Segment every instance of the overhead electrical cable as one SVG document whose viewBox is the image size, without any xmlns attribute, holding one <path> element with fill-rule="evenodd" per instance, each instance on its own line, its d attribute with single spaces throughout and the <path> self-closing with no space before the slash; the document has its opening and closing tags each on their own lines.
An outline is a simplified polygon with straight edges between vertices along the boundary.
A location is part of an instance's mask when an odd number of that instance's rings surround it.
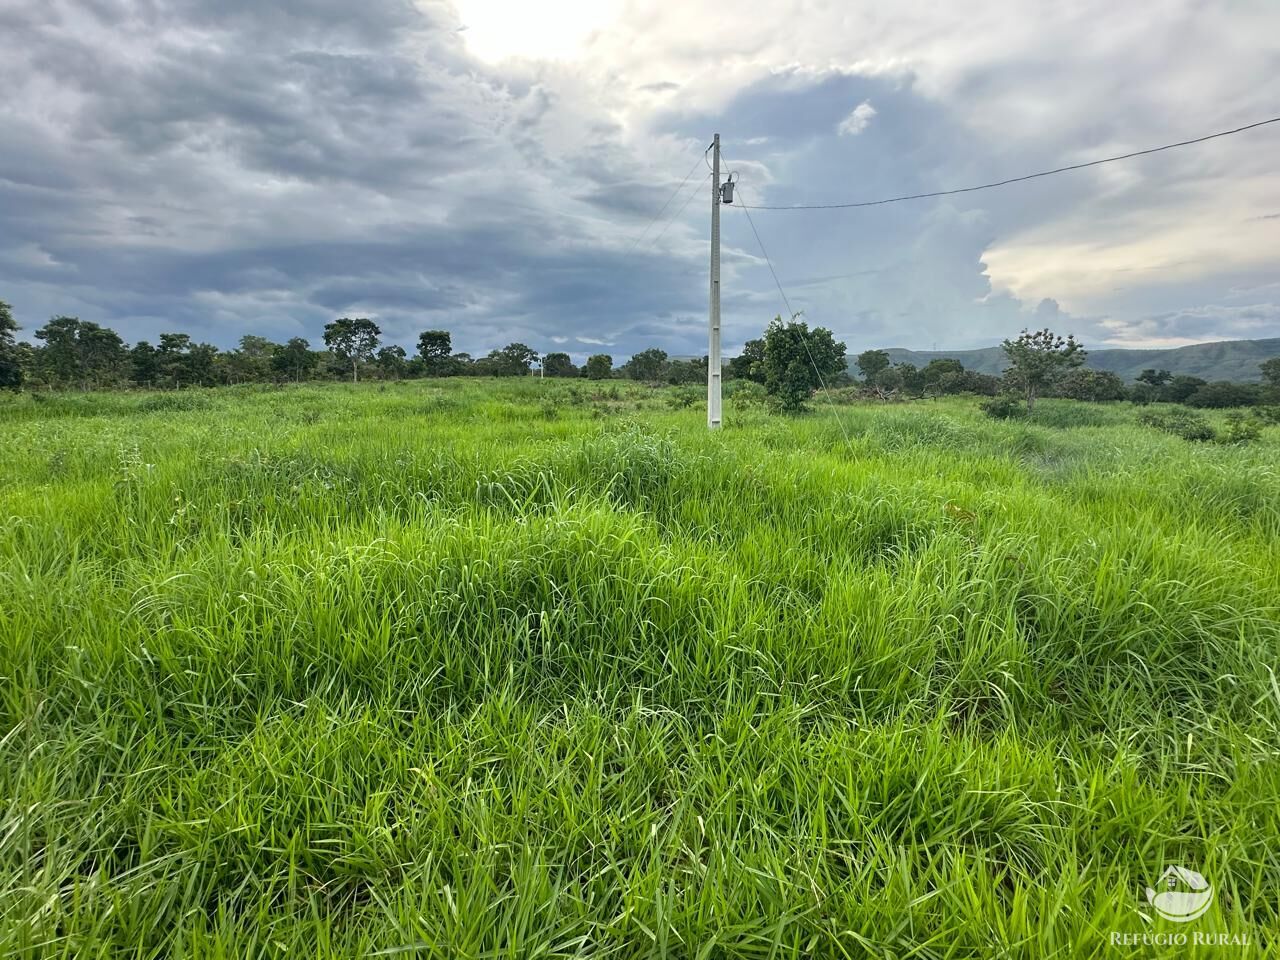
<svg viewBox="0 0 1280 960">
<path fill-rule="evenodd" d="M 849 434 L 839 414 L 825 380 L 809 346 L 807 337 L 802 335 L 801 340 L 829 406 L 840 428 L 847 447 L 852 452 L 852 446 Z M 743 204 L 743 209 L 758 246 L 774 281 L 790 319 L 794 320 L 798 314 L 793 310 L 767 252 L 747 206 Z"/>
<path fill-rule="evenodd" d="M 1149 155 L 1237 134 L 1280 122 L 1279 116 L 1232 129 L 1160 146 L 1052 169 L 997 181 L 953 189 L 898 196 L 869 201 L 781 205 L 752 205 L 756 210 L 797 210 L 842 209 L 869 207 L 913 200 L 939 197 L 980 191 L 1141 156 Z"/>
<path fill-rule="evenodd" d="M 695 183 L 694 189 L 690 191 L 684 202 L 676 212 L 666 223 L 663 228 L 646 247 L 646 252 L 655 247 L 661 238 L 673 224 L 679 220 L 684 211 L 692 200 L 699 192 L 710 175 L 708 174 Z"/>
<path fill-rule="evenodd" d="M 666 210 L 673 200 L 696 170 L 699 160 L 695 162 L 683 179 L 671 193 L 660 209 L 649 222 L 628 250 L 628 255 L 633 252 L 645 236 Z"/>
</svg>

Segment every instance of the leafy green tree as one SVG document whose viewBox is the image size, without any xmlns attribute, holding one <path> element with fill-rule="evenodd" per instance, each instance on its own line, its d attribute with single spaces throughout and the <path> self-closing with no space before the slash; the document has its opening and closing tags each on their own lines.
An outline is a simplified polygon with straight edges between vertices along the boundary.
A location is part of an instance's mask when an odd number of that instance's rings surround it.
<svg viewBox="0 0 1280 960">
<path fill-rule="evenodd" d="M 82 321 L 77 318 L 63 316 L 54 318 L 34 334 L 46 344 L 40 354 L 47 382 L 63 385 L 78 384 L 83 388 L 105 386 L 125 379 L 128 371 L 127 352 L 123 341 L 115 331 L 92 322 Z"/>
<path fill-rule="evenodd" d="M 307 340 L 296 337 L 290 339 L 286 344 L 277 346 L 272 352 L 271 363 L 272 370 L 276 375 L 299 382 L 314 370 L 318 361 L 317 355 L 311 350 Z"/>
<path fill-rule="evenodd" d="M 702 384 L 706 382 L 708 369 L 708 358 L 705 356 L 701 358 L 684 361 L 671 361 L 668 366 L 667 373 L 667 383 L 674 385 L 685 385 Z"/>
<path fill-rule="evenodd" d="M 1188 375 L 1176 375 L 1160 389 L 1160 399 L 1165 402 L 1180 403 L 1186 402 L 1191 396 L 1208 382 L 1202 378 Z"/>
<path fill-rule="evenodd" d="M 52 319 L 46 324 L 35 331 L 35 337 L 43 342 L 44 346 L 39 355 L 45 382 L 56 385 L 66 385 L 83 381 L 85 371 L 79 339 L 80 320 L 76 317 L 60 316 Z"/>
<path fill-rule="evenodd" d="M 376 362 L 380 375 L 385 379 L 399 379 L 403 378 L 408 368 L 405 349 L 398 345 L 389 345 L 381 348 L 377 353 Z"/>
<path fill-rule="evenodd" d="M 651 382 L 657 382 L 666 378 L 668 363 L 668 356 L 666 352 L 657 348 L 650 348 L 634 354 L 621 368 L 623 375 L 636 381 Z"/>
<path fill-rule="evenodd" d="M 372 320 L 365 318 L 344 318 L 328 323 L 324 329 L 324 342 L 335 357 L 350 364 L 350 368 L 353 382 L 358 382 L 358 371 L 360 363 L 370 361 L 378 344 L 381 333 L 379 328 Z"/>
<path fill-rule="evenodd" d="M 890 370 L 896 373 L 900 379 L 902 391 L 915 396 L 923 396 L 926 386 L 922 370 L 918 369 L 914 364 L 904 361 L 891 367 Z M 881 378 L 889 371 L 882 371 Z"/>
<path fill-rule="evenodd" d="M 589 357 L 584 368 L 584 373 L 587 378 L 593 380 L 609 379 L 612 375 L 612 367 L 613 361 L 611 356 L 606 354 L 596 354 Z"/>
<path fill-rule="evenodd" d="M 24 370 L 20 351 L 15 339 L 17 324 L 12 315 L 12 307 L 0 300 L 0 389 L 18 390 L 24 380 Z"/>
<path fill-rule="evenodd" d="M 763 366 L 764 358 L 764 339 L 759 338 L 746 341 L 741 354 L 733 358 L 728 362 L 726 371 L 727 379 L 743 379 L 763 384 L 765 379 Z"/>
<path fill-rule="evenodd" d="M 130 373 L 129 378 L 135 383 L 142 386 L 152 386 L 158 383 L 162 377 L 163 373 L 158 349 L 145 340 L 139 340 L 129 352 Z"/>
<path fill-rule="evenodd" d="M 172 386 L 180 386 L 191 383 L 187 377 L 188 365 L 185 358 L 192 347 L 190 335 L 179 333 L 161 333 L 157 350 L 157 361 L 160 372 L 160 379 Z"/>
<path fill-rule="evenodd" d="M 856 363 L 863 376 L 864 380 L 869 384 L 874 383 L 878 374 L 890 366 L 890 358 L 888 352 L 877 349 L 864 351 L 857 356 Z"/>
<path fill-rule="evenodd" d="M 1269 403 L 1280 403 L 1280 357 L 1274 357 L 1260 364 L 1264 386 L 1264 399 Z"/>
<path fill-rule="evenodd" d="M 553 352 L 547 354 L 543 357 L 542 366 L 545 375 L 551 377 L 575 377 L 579 375 L 577 367 L 573 364 L 569 354 L 562 352 Z"/>
<path fill-rule="evenodd" d="M 79 330 L 78 341 L 85 375 L 89 383 L 96 388 L 116 384 L 126 379 L 128 374 L 128 351 L 122 338 L 113 330 L 91 322 L 82 322 Z"/>
<path fill-rule="evenodd" d="M 455 366 L 451 361 L 451 332 L 443 330 L 428 330 L 420 333 L 418 340 L 417 355 L 421 362 L 423 374 L 429 377 L 441 377 L 449 375 L 454 371 Z"/>
<path fill-rule="evenodd" d="M 175 387 L 200 385 L 205 386 L 213 385 L 217 379 L 216 363 L 218 352 L 214 345 L 206 343 L 194 343 L 189 335 L 184 333 L 162 333 L 156 358 L 160 371 L 160 379 Z"/>
<path fill-rule="evenodd" d="M 1016 340 L 1003 340 L 1002 347 L 1009 361 L 1009 367 L 1005 374 L 1007 382 L 1024 396 L 1028 412 L 1032 410 L 1037 396 L 1053 385 L 1069 370 L 1082 364 L 1087 354 L 1071 334 L 1065 339 L 1046 328 L 1031 332 L 1025 329 Z"/>
<path fill-rule="evenodd" d="M 919 378 L 924 391 L 936 395 L 940 394 L 959 393 L 963 387 L 965 370 L 961 361 L 951 358 L 937 358 L 930 361 L 919 373 Z"/>
<path fill-rule="evenodd" d="M 1145 383 L 1156 388 L 1161 388 L 1172 379 L 1172 375 L 1169 370 L 1147 368 L 1142 371 L 1136 379 L 1139 383 Z"/>
<path fill-rule="evenodd" d="M 1193 407 L 1212 409 L 1222 409 L 1257 405 L 1262 400 L 1262 386 L 1254 383 L 1235 383 L 1227 381 L 1217 381 L 1202 385 L 1184 400 L 1186 404 Z"/>
<path fill-rule="evenodd" d="M 764 366 L 766 392 L 783 411 L 794 412 L 803 409 L 805 402 L 819 386 L 836 376 L 845 369 L 845 343 L 835 341 L 830 331 L 820 327 L 810 331 L 806 323 L 795 319 L 784 322 L 777 316 L 766 330 L 764 337 Z"/>
<path fill-rule="evenodd" d="M 491 351 L 487 358 L 490 362 L 490 374 L 496 376 L 524 376 L 529 374 L 532 364 L 538 361 L 539 357 L 538 353 L 523 343 L 516 342 L 508 345 L 500 350 Z"/>
<path fill-rule="evenodd" d="M 1092 402 L 1104 402 L 1126 399 L 1127 393 L 1123 379 L 1113 372 L 1076 368 L 1066 373 L 1060 380 L 1054 389 L 1055 395 L 1066 398 Z"/>
<path fill-rule="evenodd" d="M 240 340 L 237 350 L 220 353 L 217 358 L 216 365 L 220 381 L 228 383 L 262 382 L 271 378 L 271 359 L 275 349 L 279 346 L 266 338 L 254 335 L 244 335 Z"/>
</svg>

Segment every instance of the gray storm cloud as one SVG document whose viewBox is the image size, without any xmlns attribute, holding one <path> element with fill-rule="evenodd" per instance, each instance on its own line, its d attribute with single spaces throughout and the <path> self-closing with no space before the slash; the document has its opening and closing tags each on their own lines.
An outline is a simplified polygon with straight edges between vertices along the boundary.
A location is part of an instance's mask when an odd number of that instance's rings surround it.
<svg viewBox="0 0 1280 960">
<path fill-rule="evenodd" d="M 452 328 L 458 348 L 478 352 L 518 339 L 538 346 L 607 343 L 618 356 L 656 344 L 677 355 L 704 351 L 707 183 L 697 171 L 666 213 L 684 210 L 674 226 L 636 239 L 717 130 L 747 203 L 851 199 L 949 187 L 1212 127 L 1222 115 L 1221 86 L 1250 90 L 1231 105 L 1241 116 L 1266 100 L 1258 65 L 1279 64 L 1280 13 L 1244 4 L 1233 20 L 1200 25 L 1199 47 L 1235 54 L 1196 92 L 1200 69 L 1184 58 L 1195 5 L 1174 4 L 1154 43 L 1127 57 L 1096 44 L 1096 30 L 1132 35 L 1137 18 L 1063 20 L 1054 39 L 1037 32 L 1032 11 L 989 22 L 991 41 L 977 50 L 889 23 L 869 35 L 820 7 L 800 35 L 782 3 L 760 25 L 737 25 L 688 45 L 700 8 L 623 13 L 573 60 L 477 59 L 452 6 L 392 0 L 289 0 L 270 4 L 184 0 L 56 2 L 0 9 L 9 52 L 0 62 L 5 136 L 0 142 L 0 291 L 29 332 L 51 314 L 71 313 L 116 327 L 130 340 L 178 329 L 228 347 L 245 332 L 317 338 L 324 322 L 344 313 L 376 316 L 390 338 L 408 344 L 426 326 Z M 855 212 L 752 214 L 794 307 L 856 347 L 984 345 L 1034 321 L 1044 298 L 1061 304 L 1054 321 L 1093 342 L 1275 335 L 1274 268 L 1256 253 L 1265 239 L 1278 240 L 1280 188 L 1259 140 L 1005 191 Z M 725 331 L 731 349 L 784 309 L 741 208 L 725 212 Z M 1233 212 L 1234 232 L 1207 225 L 1209 204 Z M 1049 56 L 1073 29 L 1082 37 L 1075 58 Z M 721 63 L 719 83 L 700 84 L 708 55 Z M 1098 86 L 1109 68 L 1116 91 Z"/>
</svg>

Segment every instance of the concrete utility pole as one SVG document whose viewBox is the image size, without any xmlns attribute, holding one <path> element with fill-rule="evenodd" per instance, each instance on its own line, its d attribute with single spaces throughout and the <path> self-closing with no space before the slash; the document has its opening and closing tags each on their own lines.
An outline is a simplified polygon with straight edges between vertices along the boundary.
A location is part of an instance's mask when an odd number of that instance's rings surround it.
<svg viewBox="0 0 1280 960">
<path fill-rule="evenodd" d="M 707 425 L 713 431 L 721 426 L 722 393 L 721 388 L 720 270 L 720 211 L 721 195 L 720 172 L 720 135 L 716 133 L 712 146 L 713 157 L 710 282 L 710 301 L 708 331 L 709 337 L 707 395 Z"/>
</svg>

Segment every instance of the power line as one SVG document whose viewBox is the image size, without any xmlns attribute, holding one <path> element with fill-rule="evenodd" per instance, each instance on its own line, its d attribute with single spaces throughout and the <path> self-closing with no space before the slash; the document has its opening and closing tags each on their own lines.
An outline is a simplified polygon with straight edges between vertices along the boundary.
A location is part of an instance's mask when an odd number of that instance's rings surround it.
<svg viewBox="0 0 1280 960">
<path fill-rule="evenodd" d="M 1108 163 L 1156 153 L 1199 143 L 1248 131 L 1270 124 L 1280 122 L 1279 116 L 1232 129 L 1170 144 L 1077 164 L 1069 165 L 1013 178 L 961 188 L 893 197 L 870 201 L 820 204 L 774 205 L 755 205 L 754 210 L 788 210 L 843 209 L 875 206 L 905 201 L 946 196 L 984 190 Z M 745 212 L 748 205 L 741 204 Z"/>
<path fill-rule="evenodd" d="M 840 428 L 847 446 L 852 452 L 852 446 L 849 435 L 835 405 L 825 381 L 809 346 L 807 335 L 800 338 L 831 410 Z M 789 316 L 793 321 L 797 315 L 792 309 L 788 298 L 782 286 L 747 207 L 744 203 L 742 208 L 777 288 Z"/>
<path fill-rule="evenodd" d="M 661 231 L 656 235 L 651 243 L 646 247 L 646 253 L 653 248 L 672 225 L 678 220 L 694 197 L 699 191 L 710 174 L 708 174 L 695 183 L 694 189 L 690 191 L 684 202 L 674 215 L 666 223 Z"/>
<path fill-rule="evenodd" d="M 659 211 L 649 222 L 633 244 L 628 250 L 628 256 L 634 251 L 644 237 L 662 215 L 675 197 L 688 181 L 695 171 L 699 161 L 696 161 L 689 171 L 668 197 Z"/>
</svg>

